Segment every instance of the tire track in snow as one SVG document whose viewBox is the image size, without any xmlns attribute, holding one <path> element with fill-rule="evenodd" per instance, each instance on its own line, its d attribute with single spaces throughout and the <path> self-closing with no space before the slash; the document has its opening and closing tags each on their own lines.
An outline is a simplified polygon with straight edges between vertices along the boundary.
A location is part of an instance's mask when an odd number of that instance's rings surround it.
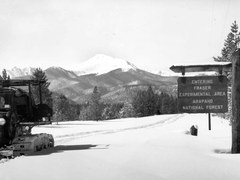
<svg viewBox="0 0 240 180">
<path fill-rule="evenodd" d="M 182 116 L 177 115 L 179 116 L 175 116 L 162 120 L 159 121 L 154 123 L 143 125 L 134 127 L 124 128 L 116 130 L 110 130 L 107 132 L 103 134 L 108 134 L 121 132 L 129 130 L 136 130 L 140 129 L 153 128 L 160 126 L 164 125 L 163 124 L 175 122 L 177 120 L 183 116 L 181 115 Z"/>
<path fill-rule="evenodd" d="M 56 143 L 58 144 L 62 143 L 66 143 L 76 139 L 99 135 L 108 134 L 118 133 L 126 131 L 143 129 L 150 128 L 155 128 L 163 125 L 169 123 L 167 124 L 172 123 L 184 116 L 183 114 L 177 114 L 173 116 L 165 118 L 153 123 L 131 127 L 116 129 L 113 130 L 111 129 L 100 130 L 83 132 L 69 134 L 63 135 L 59 135 L 54 137 Z"/>
</svg>

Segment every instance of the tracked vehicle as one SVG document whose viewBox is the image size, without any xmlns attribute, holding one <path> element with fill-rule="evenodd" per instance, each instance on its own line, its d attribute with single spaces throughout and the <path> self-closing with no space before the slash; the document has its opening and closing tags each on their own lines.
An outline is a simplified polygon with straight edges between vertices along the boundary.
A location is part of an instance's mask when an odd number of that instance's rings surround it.
<svg viewBox="0 0 240 180">
<path fill-rule="evenodd" d="M 52 109 L 47 105 L 42 103 L 42 98 L 41 85 L 46 81 L 28 80 L 0 80 L 0 156 L 7 156 L 6 153 L 13 156 L 30 154 L 30 153 L 54 146 L 54 140 L 52 135 L 44 133 L 40 134 L 31 134 L 31 130 L 34 126 L 39 125 L 51 124 Z M 40 103 L 36 105 L 32 96 L 32 86 L 39 86 L 39 91 Z"/>
</svg>

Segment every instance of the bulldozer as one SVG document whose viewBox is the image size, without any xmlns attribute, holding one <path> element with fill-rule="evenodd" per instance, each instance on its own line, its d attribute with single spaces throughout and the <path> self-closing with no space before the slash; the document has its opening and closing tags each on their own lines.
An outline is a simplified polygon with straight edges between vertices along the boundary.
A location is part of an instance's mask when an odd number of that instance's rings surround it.
<svg viewBox="0 0 240 180">
<path fill-rule="evenodd" d="M 51 108 L 46 104 L 42 104 L 42 97 L 41 86 L 47 81 L 41 80 L 26 80 L 18 79 L 10 80 L 0 80 L 0 156 L 11 156 L 26 155 L 47 148 L 54 147 L 54 140 L 52 135 L 44 133 L 38 134 L 32 134 L 31 131 L 34 126 L 41 125 L 52 124 L 51 118 L 53 113 Z M 39 96 L 40 102 L 37 104 L 35 104 L 32 92 L 32 88 L 35 86 L 39 86 Z"/>
</svg>

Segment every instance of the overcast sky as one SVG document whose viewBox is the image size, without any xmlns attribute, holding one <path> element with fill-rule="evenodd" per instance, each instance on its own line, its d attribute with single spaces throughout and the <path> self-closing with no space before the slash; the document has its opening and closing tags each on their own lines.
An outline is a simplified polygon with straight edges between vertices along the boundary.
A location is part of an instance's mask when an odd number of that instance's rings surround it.
<svg viewBox="0 0 240 180">
<path fill-rule="evenodd" d="M 23 67 L 31 66 L 45 68 L 52 66 L 60 66 L 67 69 L 77 68 L 79 63 L 87 60 L 95 55 L 100 53 L 128 60 L 138 67 L 143 69 L 156 71 L 167 68 L 175 64 L 186 64 L 209 63 L 213 62 L 212 57 L 220 54 L 225 39 L 230 30 L 230 27 L 234 20 L 240 23 L 240 0 L 0 0 L 0 68 L 4 68 L 8 69 L 14 66 Z"/>
</svg>

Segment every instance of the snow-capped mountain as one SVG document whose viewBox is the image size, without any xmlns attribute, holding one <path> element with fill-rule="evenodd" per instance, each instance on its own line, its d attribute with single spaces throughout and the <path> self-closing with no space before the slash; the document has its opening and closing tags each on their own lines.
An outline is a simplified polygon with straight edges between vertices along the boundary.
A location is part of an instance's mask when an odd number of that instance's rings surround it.
<svg viewBox="0 0 240 180">
<path fill-rule="evenodd" d="M 77 78 L 78 76 L 72 71 L 66 70 L 60 67 L 50 67 L 46 69 L 45 72 L 48 76 L 48 78 L 52 79 L 58 77 L 73 78 Z"/>
<path fill-rule="evenodd" d="M 50 84 L 49 88 L 52 91 L 63 94 L 68 98 L 76 102 L 84 102 L 95 86 L 97 86 L 102 95 L 103 99 L 104 99 L 108 102 L 112 100 L 115 102 L 120 101 L 122 102 L 129 98 L 129 94 L 127 93 L 126 88 L 145 88 L 150 85 L 157 87 L 170 93 L 175 91 L 176 87 L 177 78 L 172 76 L 162 76 L 158 74 L 154 74 L 140 69 L 128 61 L 121 59 L 117 58 L 113 58 L 109 56 L 101 54 L 95 56 L 75 67 L 77 71 L 67 70 L 60 67 L 50 67 L 44 70 L 48 80 L 49 80 Z M 19 68 L 15 67 L 7 72 L 12 79 L 17 78 L 28 78 L 36 68 Z"/>
<path fill-rule="evenodd" d="M 113 58 L 113 57 L 102 54 L 98 54 L 88 60 L 77 65 L 76 66 L 75 70 L 66 70 L 60 67 L 53 67 L 55 66 L 50 67 L 45 70 L 49 72 L 49 74 L 55 73 L 54 77 L 56 74 L 67 76 L 71 76 L 69 77 L 76 78 L 76 76 L 78 76 L 90 74 L 101 75 L 117 69 L 119 69 L 124 72 L 131 70 L 137 70 L 138 68 L 134 65 L 128 61 L 118 58 Z M 22 68 L 15 67 L 11 69 L 8 69 L 7 72 L 11 78 L 22 77 L 32 75 L 32 74 L 36 68 L 32 67 L 28 67 Z"/>
<path fill-rule="evenodd" d="M 123 71 L 127 71 L 131 69 L 135 70 L 138 69 L 137 67 L 128 61 L 118 58 L 113 58 L 113 57 L 102 54 L 98 54 L 88 60 L 78 65 L 78 67 L 76 71 L 75 72 L 78 76 L 81 75 L 91 74 L 95 74 L 99 75 L 104 74 L 117 69 L 121 69 Z"/>
<path fill-rule="evenodd" d="M 33 71 L 34 72 L 36 68 L 31 67 L 27 67 L 23 68 L 14 67 L 11 69 L 7 70 L 8 76 L 9 74 L 11 78 L 21 77 L 26 76 L 32 75 Z"/>
</svg>

